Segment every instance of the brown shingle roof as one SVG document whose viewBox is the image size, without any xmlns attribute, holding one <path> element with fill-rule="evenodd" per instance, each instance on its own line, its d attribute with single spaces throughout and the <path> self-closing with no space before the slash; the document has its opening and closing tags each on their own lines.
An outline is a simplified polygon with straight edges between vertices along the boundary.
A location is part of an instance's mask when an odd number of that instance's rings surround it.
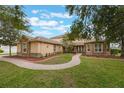
<svg viewBox="0 0 124 93">
<path fill-rule="evenodd" d="M 95 43 L 102 43 L 107 42 L 105 40 L 102 40 L 98 41 L 93 41 L 87 42 L 84 44 Z"/>
<path fill-rule="evenodd" d="M 32 39 L 31 38 L 29 42 L 35 41 L 39 41 L 47 43 L 55 44 L 62 45 L 62 43 L 55 41 L 52 40 L 44 37 L 36 37 Z"/>
<path fill-rule="evenodd" d="M 72 42 L 72 45 L 76 46 L 79 45 L 77 46 L 81 45 L 84 45 L 84 42 Z"/>
<path fill-rule="evenodd" d="M 56 39 L 63 38 L 65 36 L 63 35 L 58 35 L 60 36 L 56 36 L 49 39 Z"/>
</svg>

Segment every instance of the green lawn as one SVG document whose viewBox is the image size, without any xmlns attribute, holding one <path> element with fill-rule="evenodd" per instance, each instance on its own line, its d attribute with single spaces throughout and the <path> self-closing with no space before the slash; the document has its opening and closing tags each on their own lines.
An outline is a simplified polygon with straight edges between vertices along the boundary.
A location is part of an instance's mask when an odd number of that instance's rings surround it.
<svg viewBox="0 0 124 93">
<path fill-rule="evenodd" d="M 52 88 L 57 87 L 124 87 L 124 61 L 115 60 L 109 59 L 100 59 L 85 57 L 81 57 L 81 64 L 72 68 L 67 69 L 63 70 L 49 71 L 36 70 L 32 70 L 21 68 L 18 67 L 12 64 L 5 62 L 0 62 L 0 87 L 54 87 Z"/>
<path fill-rule="evenodd" d="M 60 54 L 60 55 L 55 57 L 42 62 L 39 63 L 41 64 L 59 64 L 66 63 L 70 61 L 71 61 L 72 57 L 72 54 L 66 53 L 68 54 Z"/>
</svg>

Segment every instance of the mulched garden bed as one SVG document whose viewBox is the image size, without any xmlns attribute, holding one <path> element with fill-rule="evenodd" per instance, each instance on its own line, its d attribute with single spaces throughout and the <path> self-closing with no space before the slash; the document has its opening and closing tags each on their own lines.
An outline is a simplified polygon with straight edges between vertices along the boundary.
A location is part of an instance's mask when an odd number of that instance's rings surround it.
<svg viewBox="0 0 124 93">
<path fill-rule="evenodd" d="M 3 56 L 6 58 L 10 58 L 21 59 L 33 62 L 39 62 L 43 60 L 45 60 L 51 58 L 55 56 L 56 56 L 58 55 L 53 55 L 46 57 L 41 58 L 31 57 L 21 56 L 16 55 L 12 56 Z"/>
</svg>

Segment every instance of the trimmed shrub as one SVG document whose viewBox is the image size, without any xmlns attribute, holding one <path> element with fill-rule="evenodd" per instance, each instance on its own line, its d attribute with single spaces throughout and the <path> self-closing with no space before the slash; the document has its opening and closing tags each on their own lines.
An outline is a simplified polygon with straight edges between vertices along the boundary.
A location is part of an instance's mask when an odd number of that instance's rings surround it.
<svg viewBox="0 0 124 93">
<path fill-rule="evenodd" d="M 65 52 L 68 53 L 72 53 L 73 51 L 73 47 L 71 46 L 67 47 L 66 46 Z"/>
<path fill-rule="evenodd" d="M 3 53 L 4 52 L 1 48 L 0 51 L 0 53 Z"/>
<path fill-rule="evenodd" d="M 42 58 L 44 56 L 42 54 L 38 53 L 31 53 L 30 56 L 33 57 Z"/>
<path fill-rule="evenodd" d="M 120 49 L 111 49 L 111 53 L 112 55 L 116 55 L 122 52 L 121 51 Z"/>
</svg>

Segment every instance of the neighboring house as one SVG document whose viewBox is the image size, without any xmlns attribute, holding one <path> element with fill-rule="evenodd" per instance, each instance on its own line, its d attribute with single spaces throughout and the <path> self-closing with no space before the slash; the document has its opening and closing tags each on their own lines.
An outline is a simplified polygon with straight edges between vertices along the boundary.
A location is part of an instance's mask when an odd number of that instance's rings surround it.
<svg viewBox="0 0 124 93">
<path fill-rule="evenodd" d="M 1 48 L 4 52 L 2 53 L 8 54 L 9 52 L 9 46 L 0 45 L 0 50 Z M 17 46 L 12 46 L 11 49 L 12 54 L 13 53 L 17 53 Z"/>
<path fill-rule="evenodd" d="M 21 56 L 25 56 L 38 57 L 43 57 L 52 55 L 63 52 L 63 47 L 61 43 L 56 41 L 53 41 L 53 40 L 42 37 L 31 38 L 27 37 L 24 37 L 18 42 L 17 47 L 17 54 Z"/>
<path fill-rule="evenodd" d="M 113 49 L 120 49 L 121 51 L 121 45 L 118 43 L 110 43 L 110 48 Z"/>
<path fill-rule="evenodd" d="M 78 40 L 72 41 L 73 51 L 72 52 L 78 53 L 82 53 L 84 55 L 96 55 L 99 56 L 97 55 L 102 56 L 106 56 L 110 55 L 110 45 L 108 44 L 104 41 L 100 41 L 96 42 L 94 39 L 90 40 L 84 39 L 80 39 L 82 40 Z M 52 37 L 51 39 L 57 41 L 61 42 L 64 36 L 65 35 L 61 35 L 61 36 Z"/>
</svg>

